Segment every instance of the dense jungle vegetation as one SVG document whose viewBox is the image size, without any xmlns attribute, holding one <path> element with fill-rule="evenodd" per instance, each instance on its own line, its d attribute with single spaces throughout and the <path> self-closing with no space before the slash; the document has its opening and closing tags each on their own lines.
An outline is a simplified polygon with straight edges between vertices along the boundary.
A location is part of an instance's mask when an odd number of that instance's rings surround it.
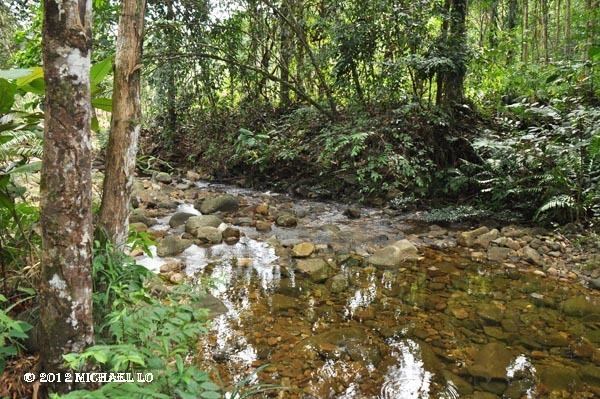
<svg viewBox="0 0 600 399">
<path fill-rule="evenodd" d="M 208 371 L 188 360 L 198 335 L 206 333 L 208 313 L 201 302 L 210 285 L 185 282 L 172 289 L 161 288 L 161 278 L 135 263 L 135 254 L 151 254 L 157 239 L 149 230 L 128 227 L 134 175 L 168 183 L 190 171 L 200 179 L 283 193 L 302 198 L 419 213 L 422 222 L 446 226 L 463 223 L 509 223 L 579 234 L 581 242 L 597 249 L 600 212 L 600 0 L 147 0 L 44 0 L 8 0 L 0 4 L 0 368 L 0 397 L 112 398 L 117 397 L 164 398 L 241 398 L 282 392 L 278 384 L 254 383 L 259 370 L 225 387 Z M 90 370 L 133 371 L 161 370 L 150 384 L 24 385 L 22 375 L 39 363 L 42 370 Z"/>
</svg>

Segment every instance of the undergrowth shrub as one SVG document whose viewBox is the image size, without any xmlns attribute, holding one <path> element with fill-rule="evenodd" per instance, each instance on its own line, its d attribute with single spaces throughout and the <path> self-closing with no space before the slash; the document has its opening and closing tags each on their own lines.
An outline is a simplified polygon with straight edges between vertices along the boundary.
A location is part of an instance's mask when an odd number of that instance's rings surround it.
<svg viewBox="0 0 600 399">
<path fill-rule="evenodd" d="M 543 223 L 562 223 L 588 220 L 600 215 L 600 160 L 598 146 L 600 131 L 600 109 L 578 105 L 571 109 L 559 107 L 568 102 L 576 102 L 578 99 L 567 99 L 556 106 L 524 103 L 508 108 L 501 125 L 511 132 L 503 136 L 489 132 L 474 142 L 474 146 L 485 161 L 482 165 L 462 160 L 458 167 L 445 170 L 438 175 L 438 189 L 443 195 L 470 197 L 490 210 L 503 209 L 521 213 L 524 218 Z"/>
</svg>

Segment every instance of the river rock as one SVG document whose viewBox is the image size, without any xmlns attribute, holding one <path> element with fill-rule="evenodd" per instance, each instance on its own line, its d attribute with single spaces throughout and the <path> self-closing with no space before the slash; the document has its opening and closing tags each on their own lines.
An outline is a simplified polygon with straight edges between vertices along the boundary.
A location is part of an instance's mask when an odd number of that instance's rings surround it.
<svg viewBox="0 0 600 399">
<path fill-rule="evenodd" d="M 467 367 L 467 371 L 471 376 L 491 380 L 493 379 L 502 380 L 506 379 L 507 368 L 512 362 L 514 355 L 512 351 L 507 348 L 505 344 L 493 342 L 482 346 L 474 356 L 473 363 Z"/>
<path fill-rule="evenodd" d="M 497 229 L 493 229 L 488 232 L 480 235 L 474 240 L 473 246 L 476 247 L 480 247 L 486 249 L 488 248 L 491 242 L 497 238 L 498 238 L 499 232 Z"/>
<path fill-rule="evenodd" d="M 174 284 L 179 284 L 183 283 L 185 279 L 185 275 L 183 273 L 175 272 L 176 273 L 172 273 L 169 277 L 169 281 Z"/>
<path fill-rule="evenodd" d="M 178 255 L 182 252 L 187 248 L 192 245 L 192 241 L 174 235 L 170 235 L 162 239 L 157 245 L 157 255 L 161 257 L 165 257 Z"/>
<path fill-rule="evenodd" d="M 236 243 L 240 240 L 240 234 L 241 236 L 240 230 L 235 228 L 230 227 L 226 227 L 222 232 L 222 237 L 225 243 L 232 245 Z"/>
<path fill-rule="evenodd" d="M 295 227 L 297 224 L 297 219 L 295 215 L 291 213 L 287 212 L 284 212 L 277 217 L 276 222 L 277 226 L 284 227 Z"/>
<path fill-rule="evenodd" d="M 192 170 L 188 170 L 187 172 L 186 170 L 186 178 L 189 180 L 193 182 L 200 180 L 201 180 L 201 178 L 200 174 Z"/>
<path fill-rule="evenodd" d="M 185 230 L 188 233 L 192 235 L 197 236 L 197 230 L 201 228 L 206 227 L 218 228 L 221 224 L 222 220 L 217 217 L 213 215 L 202 215 L 198 216 L 193 216 L 189 218 L 186 223 Z"/>
<path fill-rule="evenodd" d="M 163 172 L 159 172 L 155 174 L 154 179 L 159 182 L 167 184 L 171 183 L 172 179 L 171 175 L 169 173 Z"/>
<path fill-rule="evenodd" d="M 574 387 L 580 384 L 580 381 L 575 368 L 559 363 L 548 363 L 546 364 L 542 364 L 535 366 L 538 372 L 537 374 L 540 382 L 550 390 L 570 390 Z"/>
<path fill-rule="evenodd" d="M 196 306 L 202 309 L 206 309 L 209 311 L 208 318 L 211 319 L 220 315 L 227 313 L 228 309 L 227 308 L 222 301 L 210 294 L 205 294 L 198 302 L 194 304 Z"/>
<path fill-rule="evenodd" d="M 320 258 L 311 258 L 307 259 L 298 259 L 296 266 L 296 270 L 302 274 L 306 275 L 314 282 L 322 282 L 326 280 L 331 273 L 331 269 L 328 263 L 324 260 Z"/>
<path fill-rule="evenodd" d="M 473 247 L 476 239 L 480 236 L 489 232 L 490 230 L 486 226 L 482 226 L 474 230 L 466 231 L 462 232 L 458 234 L 457 239 L 458 244 L 465 247 Z"/>
<path fill-rule="evenodd" d="M 352 207 L 348 207 L 343 213 L 343 215 L 351 219 L 357 219 L 361 217 L 361 212 L 360 208 Z"/>
<path fill-rule="evenodd" d="M 326 357 L 334 356 L 341 353 L 346 353 L 355 361 L 362 361 L 367 364 L 378 365 L 381 360 L 381 353 L 376 345 L 369 344 L 369 340 L 367 334 L 363 329 L 356 327 L 345 327 L 330 330 L 313 336 L 306 340 L 306 345 L 303 347 L 313 349 L 320 353 Z"/>
<path fill-rule="evenodd" d="M 589 284 L 591 288 L 598 290 L 600 290 L 600 277 L 597 278 L 589 280 Z"/>
<path fill-rule="evenodd" d="M 181 260 L 177 259 L 170 259 L 165 263 L 160 266 L 160 273 L 167 274 L 167 273 L 178 272 L 182 271 L 184 266 Z"/>
<path fill-rule="evenodd" d="M 346 290 L 349 285 L 348 278 L 345 274 L 341 273 L 335 275 L 329 279 L 327 281 L 326 285 L 329 290 L 333 293 L 340 293 Z"/>
<path fill-rule="evenodd" d="M 523 255 L 525 259 L 529 262 L 539 266 L 544 266 L 545 263 L 542 257 L 537 250 L 528 245 L 523 248 Z"/>
<path fill-rule="evenodd" d="M 446 381 L 452 382 L 457 392 L 460 396 L 458 397 L 463 397 L 469 395 L 473 393 L 473 387 L 467 381 L 455 374 L 447 370 L 442 370 L 442 374 Z"/>
<path fill-rule="evenodd" d="M 256 221 L 255 227 L 257 231 L 262 232 L 266 232 L 271 231 L 272 227 L 272 223 L 268 221 Z"/>
<path fill-rule="evenodd" d="M 291 253 L 292 257 L 301 258 L 309 257 L 315 250 L 315 245 L 309 242 L 303 242 L 293 246 Z"/>
<path fill-rule="evenodd" d="M 579 370 L 579 374 L 583 382 L 591 385 L 600 386 L 600 367 L 595 366 L 591 365 L 584 365 Z"/>
<path fill-rule="evenodd" d="M 393 244 L 382 248 L 376 251 L 373 255 L 368 258 L 368 263 L 369 263 L 375 266 L 390 267 L 400 266 L 404 261 L 414 261 L 419 259 L 418 250 L 415 245 L 408 240 L 404 239 L 393 243 Z"/>
<path fill-rule="evenodd" d="M 217 212 L 236 212 L 239 208 L 239 202 L 238 198 L 232 195 L 228 194 L 225 194 L 214 197 L 210 197 L 198 202 L 196 207 L 200 210 L 202 214 L 211 214 Z"/>
<path fill-rule="evenodd" d="M 222 233 L 218 228 L 207 226 L 197 228 L 194 232 L 194 236 L 203 244 L 218 244 L 223 240 Z"/>
<path fill-rule="evenodd" d="M 477 315 L 487 324 L 495 325 L 499 325 L 503 317 L 503 312 L 499 307 L 492 303 L 482 303 L 477 306 Z"/>
<path fill-rule="evenodd" d="M 269 205 L 266 203 L 262 203 L 258 205 L 257 205 L 255 209 L 255 213 L 260 215 L 267 216 L 269 215 Z"/>
<path fill-rule="evenodd" d="M 495 262 L 502 262 L 506 260 L 512 255 L 515 253 L 512 249 L 503 247 L 496 247 L 494 246 L 489 248 L 487 255 L 488 260 Z"/>
<path fill-rule="evenodd" d="M 184 224 L 188 221 L 189 218 L 196 216 L 195 214 L 186 212 L 177 212 L 170 218 L 169 223 L 170 228 L 175 228 Z"/>
<path fill-rule="evenodd" d="M 284 313 L 290 310 L 299 308 L 299 305 L 295 298 L 280 294 L 275 293 L 271 297 L 271 303 L 272 311 L 276 313 Z"/>
<path fill-rule="evenodd" d="M 153 226 L 157 224 L 157 220 L 153 218 L 147 217 L 141 209 L 136 209 L 131 212 L 129 219 L 129 224 L 136 223 L 142 223 L 149 227 Z"/>
<path fill-rule="evenodd" d="M 137 223 L 130 223 L 129 226 L 130 231 L 141 232 L 145 232 L 148 230 L 148 226 L 146 224 L 139 222 L 135 222 Z"/>
<path fill-rule="evenodd" d="M 505 247 L 509 248 L 515 251 L 519 250 L 521 247 L 518 241 L 515 240 L 511 238 L 505 237 L 499 237 L 492 242 L 498 245 L 498 246 Z"/>
<path fill-rule="evenodd" d="M 576 317 L 581 317 L 586 316 L 592 314 L 600 314 L 600 304 L 587 300 L 585 296 L 575 296 L 564 301 L 561 305 L 561 307 L 565 314 Z"/>
</svg>

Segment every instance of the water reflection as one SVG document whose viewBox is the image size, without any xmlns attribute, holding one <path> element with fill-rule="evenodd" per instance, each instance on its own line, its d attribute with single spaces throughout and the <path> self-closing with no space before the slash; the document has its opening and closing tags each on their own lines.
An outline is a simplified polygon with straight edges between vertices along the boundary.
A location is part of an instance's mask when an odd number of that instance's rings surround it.
<svg viewBox="0 0 600 399">
<path fill-rule="evenodd" d="M 381 399 L 426 399 L 430 398 L 430 391 L 433 375 L 430 371 L 426 370 L 423 361 L 420 348 L 418 343 L 409 339 L 396 342 L 391 342 L 390 345 L 392 356 L 396 357 L 398 362 L 395 366 L 390 367 L 385 376 L 380 396 Z"/>
</svg>

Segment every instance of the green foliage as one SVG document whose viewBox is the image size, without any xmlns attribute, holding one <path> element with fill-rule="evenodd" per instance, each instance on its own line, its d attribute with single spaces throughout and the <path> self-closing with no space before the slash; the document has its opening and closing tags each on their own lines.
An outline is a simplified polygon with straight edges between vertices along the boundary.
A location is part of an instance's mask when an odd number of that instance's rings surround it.
<svg viewBox="0 0 600 399">
<path fill-rule="evenodd" d="M 446 195 L 472 195 L 491 209 L 508 209 L 522 213 L 524 217 L 542 222 L 558 222 L 579 221 L 598 215 L 600 167 L 597 146 L 598 127 L 600 122 L 600 111 L 595 108 L 580 106 L 563 111 L 558 107 L 520 103 L 519 107 L 511 106 L 506 108 L 507 112 L 501 122 L 506 129 L 513 130 L 510 135 L 504 137 L 494 136 L 491 132 L 473 143 L 486 162 L 480 166 L 463 160 L 458 168 L 446 170 L 438 178 L 445 183 L 442 192 Z M 567 98 L 563 103 L 577 104 L 577 98 Z"/>
<path fill-rule="evenodd" d="M 121 297 L 130 293 L 142 289 L 144 280 L 151 274 L 147 269 L 142 266 L 136 264 L 133 259 L 114 247 L 111 243 L 105 240 L 94 240 L 93 275 L 93 293 L 95 308 L 95 316 L 97 320 L 103 320 L 111 305 Z"/>
<path fill-rule="evenodd" d="M 65 355 L 65 360 L 72 369 L 79 370 L 83 367 L 93 366 L 97 369 L 107 371 L 152 374 L 152 382 L 135 382 L 119 384 L 107 384 L 93 392 L 77 391 L 61 397 L 70 399 L 77 398 L 110 398 L 124 396 L 134 398 L 154 397 L 159 398 L 216 398 L 221 397 L 218 386 L 209 381 L 209 376 L 184 360 L 190 355 L 198 336 L 206 331 L 205 327 L 207 311 L 199 306 L 204 292 L 189 286 L 181 286 L 174 289 L 162 298 L 157 299 L 144 288 L 119 293 L 114 301 L 102 327 L 105 332 L 103 336 L 107 343 L 101 343 L 86 349 L 83 353 Z"/>
<path fill-rule="evenodd" d="M 27 339 L 27 332 L 33 327 L 29 324 L 22 321 L 12 319 L 7 313 L 17 304 L 14 304 L 4 309 L 0 309 L 0 374 L 4 371 L 7 359 L 18 354 L 22 347 L 21 341 Z M 4 304 L 8 299 L 0 293 L 0 304 Z"/>
</svg>

